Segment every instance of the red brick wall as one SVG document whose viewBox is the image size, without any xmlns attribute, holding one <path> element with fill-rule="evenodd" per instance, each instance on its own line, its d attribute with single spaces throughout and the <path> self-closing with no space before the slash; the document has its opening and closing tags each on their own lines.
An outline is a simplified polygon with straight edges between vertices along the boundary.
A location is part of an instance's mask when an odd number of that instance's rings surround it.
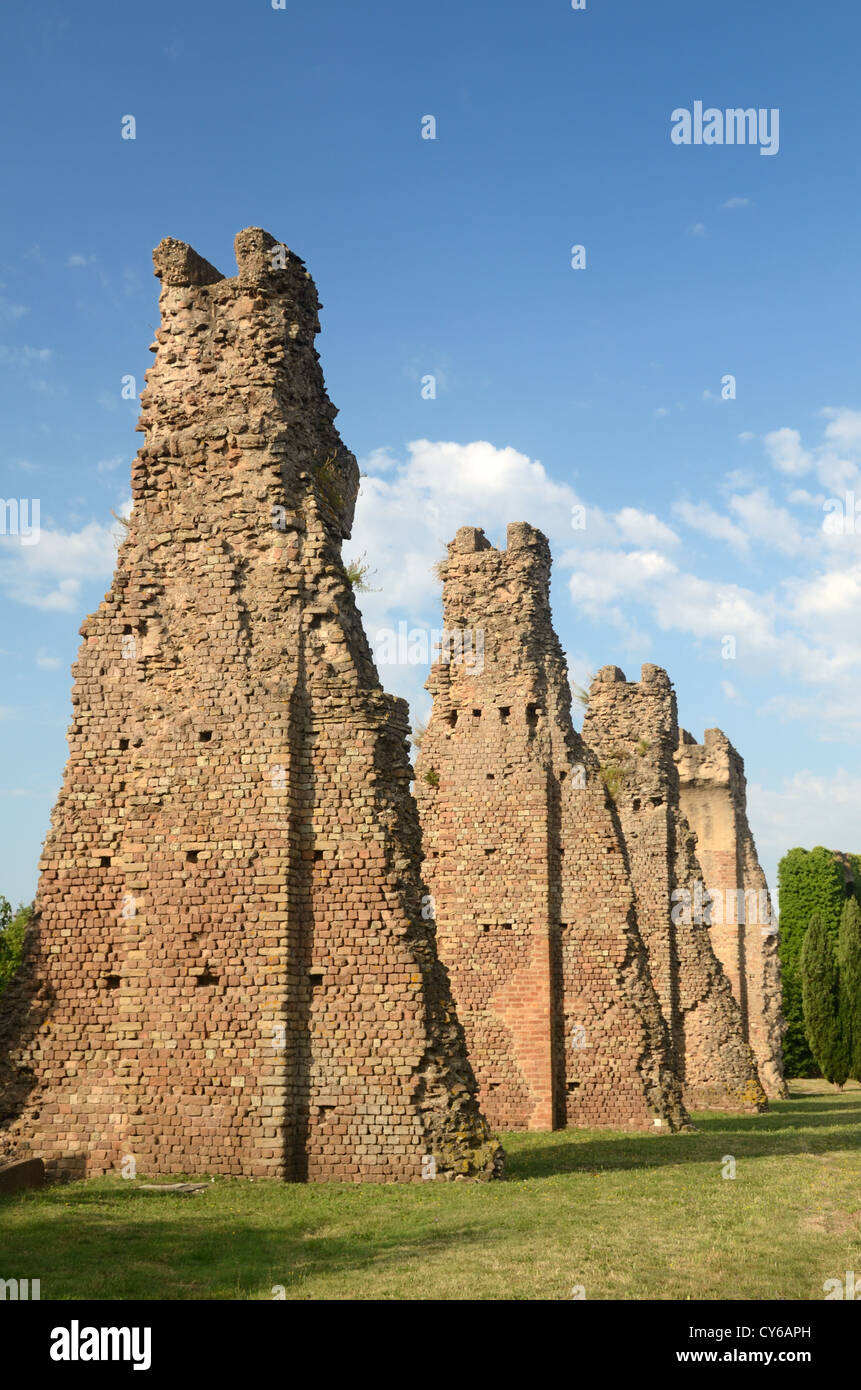
<svg viewBox="0 0 861 1390">
<path fill-rule="evenodd" d="M 133 1155 L 143 1172 L 211 1171 L 250 1176 L 420 1180 L 430 1154 L 441 1176 L 492 1174 L 501 1157 L 475 1101 L 475 1084 L 430 925 L 422 919 L 418 820 L 409 785 L 406 706 L 382 692 L 339 553 L 352 519 L 359 470 L 337 434 L 314 347 L 319 302 L 303 263 L 290 252 L 276 269 L 271 236 L 252 228 L 236 237 L 238 278 L 226 279 L 181 242 L 164 241 L 153 257 L 162 285 L 156 359 L 141 399 L 144 442 L 132 469 L 134 510 L 109 594 L 82 628 L 65 777 L 46 840 L 27 967 L 4 1007 L 0 1033 L 7 1050 L 0 1107 L 7 1149 L 41 1154 L 55 1173 L 103 1173 Z"/>
<path fill-rule="evenodd" d="M 573 731 L 565 661 L 552 626 L 549 602 L 550 552 L 545 536 L 524 524 L 513 524 L 504 552 L 490 547 L 481 531 L 464 526 L 450 545 L 444 580 L 444 628 L 471 630 L 463 650 L 483 653 L 482 668 L 462 662 L 437 662 L 427 683 L 435 702 L 416 765 L 416 791 L 422 824 L 426 879 L 435 903 L 440 953 L 449 971 L 479 1084 L 481 1103 L 493 1125 L 545 1129 L 564 1124 L 678 1128 L 686 1123 L 678 1084 L 669 1067 L 668 1041 L 638 933 L 621 838 L 595 764 Z"/>
</svg>

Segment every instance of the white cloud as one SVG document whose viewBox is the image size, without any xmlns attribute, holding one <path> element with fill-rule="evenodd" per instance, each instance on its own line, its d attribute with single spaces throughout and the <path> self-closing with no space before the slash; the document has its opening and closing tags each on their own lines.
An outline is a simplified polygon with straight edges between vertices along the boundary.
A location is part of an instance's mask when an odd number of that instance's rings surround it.
<svg viewBox="0 0 861 1390">
<path fill-rule="evenodd" d="M 748 786 L 748 811 L 760 858 L 772 888 L 776 889 L 776 866 L 780 858 L 792 847 L 812 848 L 820 844 L 843 850 L 854 850 L 861 840 L 861 776 L 844 768 L 838 768 L 827 777 L 801 769 L 785 780 L 780 789 L 768 789 L 756 783 Z"/>
<path fill-rule="evenodd" d="M 744 495 L 734 495 L 730 500 L 730 507 L 742 521 L 745 531 L 751 538 L 762 541 L 787 554 L 797 553 L 804 543 L 804 538 L 796 520 L 787 510 L 774 503 L 766 489 L 759 489 Z"/>
<path fill-rule="evenodd" d="M 36 348 L 24 345 L 10 345 L 0 344 L 0 364 L 7 366 L 18 366 L 25 367 L 37 363 L 47 362 L 52 357 L 52 350 L 47 348 Z"/>
<path fill-rule="evenodd" d="M 647 514 L 632 507 L 625 507 L 613 516 L 623 539 L 639 546 L 650 546 L 661 549 L 679 544 L 679 536 L 668 526 L 651 513 Z"/>
<path fill-rule="evenodd" d="M 774 467 L 780 471 L 789 475 L 799 475 L 809 471 L 812 465 L 812 458 L 802 447 L 800 434 L 798 430 L 784 427 L 764 435 L 764 442 Z"/>
<path fill-rule="evenodd" d="M 720 514 L 706 503 L 691 503 L 687 501 L 678 501 L 673 506 L 673 512 L 684 523 L 694 529 L 701 531 L 712 539 L 725 541 L 739 551 L 746 551 L 749 544 L 748 537 L 744 531 L 729 518 Z"/>
<path fill-rule="evenodd" d="M 737 209 L 743 207 L 751 206 L 751 200 L 746 197 L 740 197 L 736 196 L 729 199 L 721 205 L 723 209 Z"/>
<path fill-rule="evenodd" d="M 8 596 L 16 602 L 51 611 L 74 611 L 78 608 L 81 583 L 99 578 L 110 580 L 116 560 L 116 528 L 92 522 L 77 531 L 66 532 L 42 526 L 36 544 L 24 546 L 16 536 L 0 536 L 0 584 Z"/>
</svg>

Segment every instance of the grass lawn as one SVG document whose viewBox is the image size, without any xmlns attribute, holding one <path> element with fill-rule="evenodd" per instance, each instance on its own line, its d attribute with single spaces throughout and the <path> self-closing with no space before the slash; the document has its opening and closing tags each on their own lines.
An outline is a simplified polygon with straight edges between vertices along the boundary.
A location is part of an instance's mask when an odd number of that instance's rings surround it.
<svg viewBox="0 0 861 1390">
<path fill-rule="evenodd" d="M 0 1199 L 0 1278 L 39 1278 L 44 1299 L 272 1299 L 275 1285 L 284 1285 L 287 1299 L 571 1299 L 574 1285 L 584 1286 L 586 1299 L 823 1299 L 823 1281 L 861 1270 L 861 1087 L 851 1082 L 841 1095 L 823 1082 L 799 1081 L 791 1086 L 791 1097 L 760 1117 L 699 1113 L 697 1134 L 678 1136 L 591 1131 L 503 1135 L 509 1159 L 507 1181 L 488 1184 L 430 1182 L 419 1185 L 282 1184 L 217 1178 L 205 1193 L 190 1197 L 144 1193 L 118 1175 Z M 725 1155 L 736 1159 L 736 1178 L 722 1178 Z"/>
</svg>

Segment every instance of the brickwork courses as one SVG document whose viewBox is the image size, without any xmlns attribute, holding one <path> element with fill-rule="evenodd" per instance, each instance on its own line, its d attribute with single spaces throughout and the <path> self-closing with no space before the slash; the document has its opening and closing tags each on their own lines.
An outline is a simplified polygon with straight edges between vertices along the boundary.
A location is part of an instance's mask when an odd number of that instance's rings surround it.
<svg viewBox="0 0 861 1390">
<path fill-rule="evenodd" d="M 679 1129 L 689 1124 L 671 1062 L 669 1040 L 637 927 L 633 895 L 618 822 L 593 758 L 573 729 L 565 659 L 552 625 L 549 599 L 550 555 L 547 539 L 530 525 L 510 524 L 505 551 L 493 548 L 479 528 L 462 527 L 448 548 L 443 585 L 443 648 L 426 684 L 434 703 L 416 762 L 416 786 L 425 854 L 424 874 L 434 902 L 440 953 L 449 970 L 487 1118 L 500 1128 L 543 1129 L 567 1125 Z"/>
<path fill-rule="evenodd" d="M 341 558 L 358 490 L 358 465 L 339 439 L 315 349 L 319 300 L 302 260 L 253 227 L 236 237 L 237 277 L 227 279 L 182 242 L 166 239 L 153 253 L 162 311 L 138 426 L 146 437 L 132 467 L 133 510 L 109 593 L 81 628 L 66 771 L 41 860 L 36 915 L 22 972 L 7 994 L 0 1020 L 0 1116 L 6 1153 L 41 1155 L 54 1176 L 105 1173 L 133 1155 L 141 1173 L 203 1172 L 292 1179 L 402 1180 L 495 1174 L 502 1157 L 475 1100 L 475 1082 L 430 923 L 423 918 L 419 825 L 410 787 L 407 706 L 382 691 Z"/>
<path fill-rule="evenodd" d="M 695 836 L 681 812 L 679 776 L 674 756 L 679 736 L 675 693 L 665 670 L 646 663 L 639 682 L 628 682 L 617 666 L 602 667 L 592 683 L 582 731 L 585 742 L 597 753 L 620 818 L 634 887 L 639 925 L 648 952 L 652 977 L 669 1030 L 677 1068 L 689 1107 L 752 1110 L 764 1109 L 766 1098 L 746 1035 L 742 1013 L 711 940 L 707 924 L 696 920 L 693 898 L 695 885 L 704 876 L 695 854 Z M 688 892 L 691 905 L 673 895 Z"/>
<path fill-rule="evenodd" d="M 784 1027 L 778 941 L 765 874 L 761 868 L 747 817 L 744 762 L 720 729 L 707 729 L 701 745 L 683 729 L 675 756 L 680 782 L 681 811 L 697 836 L 696 851 L 707 889 L 712 895 L 710 937 L 740 1005 L 745 1035 L 753 1048 L 762 1085 L 771 1099 L 786 1096 L 781 1046 Z"/>
</svg>

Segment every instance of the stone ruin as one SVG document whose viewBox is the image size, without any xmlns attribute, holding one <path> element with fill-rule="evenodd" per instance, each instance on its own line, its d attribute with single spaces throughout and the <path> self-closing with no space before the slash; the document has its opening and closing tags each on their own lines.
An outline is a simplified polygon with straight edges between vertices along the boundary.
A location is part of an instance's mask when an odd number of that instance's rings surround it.
<svg viewBox="0 0 861 1390">
<path fill-rule="evenodd" d="M 415 769 L 427 882 L 431 892 L 441 955 L 448 968 L 489 1122 L 510 1129 L 565 1125 L 681 1128 L 687 1123 L 685 1105 L 756 1112 L 767 1104 L 751 1046 L 755 1032 L 733 989 L 707 925 L 684 913 L 683 888 L 701 878 L 694 835 L 683 814 L 675 752 L 679 739 L 674 693 L 664 670 L 646 665 L 639 683 L 629 683 L 615 666 L 602 670 L 592 685 L 581 737 L 573 730 L 566 662 L 552 624 L 549 597 L 550 555 L 546 538 L 530 526 L 508 527 L 507 550 L 496 550 L 478 528 L 461 527 L 442 566 L 445 646 L 426 683 L 434 704 Z M 770 1013 L 760 1027 L 779 1048 L 778 1019 Z"/>
<path fill-rule="evenodd" d="M 419 826 L 410 787 L 407 705 L 383 693 L 340 554 L 357 498 L 358 464 L 339 439 L 314 345 L 320 301 L 302 260 L 253 227 L 236 236 L 237 277 L 226 278 L 184 243 L 167 238 L 154 252 L 161 316 L 138 427 L 146 436 L 132 467 L 133 509 L 110 591 L 81 629 L 67 767 L 42 856 L 35 917 L 22 970 L 4 1000 L 0 1037 L 0 1112 L 6 1153 L 41 1155 L 54 1176 L 105 1174 L 132 1157 L 147 1174 L 203 1171 L 268 1178 L 382 1180 L 494 1175 L 502 1157 L 475 1100 L 475 1082 L 430 923 L 423 919 Z"/>
<path fill-rule="evenodd" d="M 782 994 L 777 929 L 764 872 L 760 865 L 746 813 L 746 783 L 743 760 L 720 729 L 707 729 L 701 746 L 683 729 L 674 758 L 679 772 L 681 812 L 697 836 L 697 855 L 710 901 L 710 937 L 741 1009 L 744 1034 L 753 1049 L 762 1085 L 770 1098 L 786 1096 L 781 1045 L 784 1028 L 781 1007 Z"/>
<path fill-rule="evenodd" d="M 433 711 L 411 782 L 407 704 L 383 693 L 342 560 L 358 488 L 357 463 L 339 438 L 314 347 L 320 301 L 301 259 L 254 227 L 236 237 L 237 277 L 226 278 L 185 244 L 167 238 L 153 253 L 162 310 L 138 428 L 146 435 L 132 468 L 133 509 L 109 593 L 81 629 L 66 772 L 43 851 L 35 913 L 21 970 L 0 1003 L 0 1154 L 43 1157 L 50 1176 L 97 1175 L 134 1162 L 152 1176 L 199 1171 L 283 1179 L 412 1180 L 499 1175 L 504 1155 L 487 1127 L 542 1129 L 571 1125 L 679 1130 L 689 1127 L 686 1104 L 757 1110 L 765 1103 L 751 1047 L 770 1093 L 779 1094 L 779 983 L 774 945 L 671 919 L 673 891 L 703 874 L 713 888 L 762 878 L 746 819 L 741 759 L 679 740 L 673 691 L 664 671 L 646 666 L 638 684 L 610 666 L 594 681 L 582 737 L 573 728 L 566 664 L 550 616 L 548 541 L 528 524 L 509 526 L 507 550 L 493 549 L 479 529 L 462 527 L 449 549 L 444 586 L 445 627 L 458 641 L 430 671 Z"/>
<path fill-rule="evenodd" d="M 442 660 L 433 666 L 427 687 L 433 696 L 432 712 L 416 764 L 416 786 L 425 852 L 424 874 L 432 896 L 441 956 L 451 972 L 453 989 L 481 1090 L 483 1108 L 494 1127 L 546 1129 L 567 1124 L 681 1129 L 687 1122 L 666 1031 L 637 923 L 624 845 L 595 763 L 572 727 L 566 663 L 551 621 L 549 598 L 550 554 L 546 537 L 526 524 L 509 525 L 507 550 L 493 549 L 479 529 L 462 527 L 448 549 L 444 586 L 444 633 L 483 633 L 482 660 L 468 660 L 479 644 L 466 635 L 459 640 L 464 660 Z"/>
<path fill-rule="evenodd" d="M 676 697 L 666 671 L 646 663 L 639 682 L 627 682 L 618 667 L 603 667 L 592 683 L 582 731 L 584 739 L 595 750 L 616 803 L 628 854 L 640 928 L 648 951 L 651 972 L 671 1038 L 673 1053 L 689 1104 L 698 1108 L 757 1109 L 766 1099 L 746 1032 L 742 1011 L 720 959 L 704 914 L 696 910 L 696 885 L 704 882 L 694 835 L 682 812 L 679 774 L 674 755 L 679 741 Z"/>
</svg>

